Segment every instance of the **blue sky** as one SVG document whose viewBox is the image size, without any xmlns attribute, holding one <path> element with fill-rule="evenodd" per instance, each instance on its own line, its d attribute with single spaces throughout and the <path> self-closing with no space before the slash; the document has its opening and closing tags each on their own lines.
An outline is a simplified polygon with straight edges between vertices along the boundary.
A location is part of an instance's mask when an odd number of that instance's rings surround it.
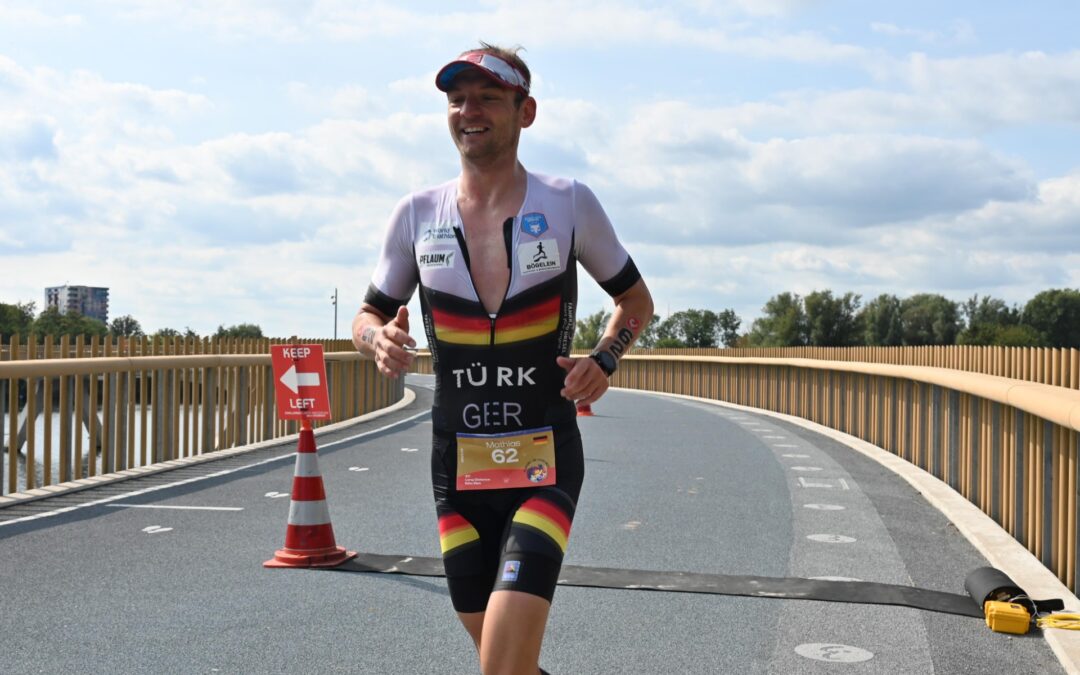
<svg viewBox="0 0 1080 675">
<path fill-rule="evenodd" d="M 773 294 L 821 289 L 862 294 L 940 292 L 959 301 L 979 293 L 1021 304 L 1041 289 L 1080 286 L 1080 53 L 1075 36 L 1080 6 L 1073 2 L 866 3 L 799 0 L 632 2 L 481 2 L 456 10 L 445 3 L 115 0 L 90 3 L 0 1 L 0 300 L 43 302 L 43 287 L 65 283 L 111 287 L 111 315 L 133 314 L 149 332 L 163 327 L 213 332 L 219 324 L 257 323 L 271 336 L 329 337 L 333 330 L 332 290 L 340 289 L 339 335 L 344 335 L 363 294 L 391 206 L 405 193 L 456 176 L 458 161 L 445 127 L 445 99 L 432 85 L 438 67 L 479 40 L 525 46 L 539 105 L 538 122 L 522 136 L 521 160 L 532 171 L 577 177 L 595 190 L 653 290 L 659 314 L 690 308 L 735 309 L 748 325 Z M 583 276 L 579 313 L 592 313 L 609 301 Z"/>
</svg>

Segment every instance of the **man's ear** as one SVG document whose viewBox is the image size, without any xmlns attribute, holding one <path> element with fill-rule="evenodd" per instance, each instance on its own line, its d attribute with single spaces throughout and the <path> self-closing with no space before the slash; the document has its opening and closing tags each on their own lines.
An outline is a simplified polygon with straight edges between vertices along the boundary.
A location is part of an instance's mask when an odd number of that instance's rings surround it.
<svg viewBox="0 0 1080 675">
<path fill-rule="evenodd" d="M 526 128 L 532 125 L 535 120 L 537 112 L 537 105 L 536 101 L 533 97 L 529 96 L 521 103 L 521 127 Z"/>
</svg>

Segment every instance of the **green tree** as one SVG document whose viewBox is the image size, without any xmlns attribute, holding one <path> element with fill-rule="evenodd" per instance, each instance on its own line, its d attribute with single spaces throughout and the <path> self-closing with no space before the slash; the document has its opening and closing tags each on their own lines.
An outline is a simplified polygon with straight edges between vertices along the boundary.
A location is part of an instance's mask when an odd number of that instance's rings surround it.
<svg viewBox="0 0 1080 675">
<path fill-rule="evenodd" d="M 39 336 L 51 336 L 58 338 L 63 335 L 76 336 L 104 336 L 108 334 L 108 328 L 103 321 L 83 316 L 77 312 L 61 313 L 57 307 L 51 307 L 40 313 L 34 321 L 31 331 Z"/>
<path fill-rule="evenodd" d="M 9 304 L 0 303 L 0 343 L 7 343 L 13 335 L 18 334 L 24 336 L 30 332 L 34 321 L 35 306 L 34 302 Z"/>
<path fill-rule="evenodd" d="M 1072 289 L 1051 289 L 1037 294 L 1026 304 L 1022 313 L 1022 323 L 1032 328 L 1038 335 L 1043 346 L 1080 348 L 1080 290 Z"/>
<path fill-rule="evenodd" d="M 830 290 L 812 292 L 806 296 L 804 303 L 808 332 L 808 341 L 811 346 L 853 346 L 863 342 L 859 328 L 858 312 L 861 296 L 849 292 L 841 297 L 834 297 Z"/>
<path fill-rule="evenodd" d="M 956 303 L 938 294 L 918 294 L 905 299 L 901 303 L 901 312 L 903 343 L 910 346 L 931 345 L 954 345 L 960 328 L 958 307 Z"/>
<path fill-rule="evenodd" d="M 264 337 L 260 327 L 255 324 L 238 324 L 226 328 L 220 324 L 214 336 L 218 338 L 262 338 Z"/>
<path fill-rule="evenodd" d="M 658 339 L 657 334 L 657 330 L 660 324 L 660 317 L 654 314 L 651 320 L 642 331 L 639 335 L 635 345 L 642 348 L 651 348 L 655 347 Z"/>
<path fill-rule="evenodd" d="M 592 350 L 599 342 L 610 319 L 611 315 L 608 311 L 602 309 L 597 312 L 582 319 L 577 319 L 573 348 L 575 349 Z"/>
<path fill-rule="evenodd" d="M 808 331 L 807 318 L 801 297 L 797 294 L 785 292 L 771 298 L 763 308 L 763 315 L 752 324 L 748 337 L 749 346 L 766 347 L 801 346 L 808 344 Z"/>
<path fill-rule="evenodd" d="M 155 332 L 151 337 L 156 338 L 171 338 L 183 336 L 185 338 L 198 338 L 199 336 L 189 327 L 185 327 L 185 331 L 182 333 L 174 328 L 164 327 Z"/>
<path fill-rule="evenodd" d="M 901 302 L 899 298 L 890 294 L 881 294 L 864 306 L 859 316 L 863 334 L 863 340 L 866 345 L 875 346 L 897 346 L 903 344 L 903 331 L 901 315 Z"/>
<path fill-rule="evenodd" d="M 992 345 L 999 344 L 999 336 L 1005 328 L 1018 325 L 1020 320 L 1020 310 L 1015 307 L 1010 308 L 1004 301 L 987 296 L 981 298 L 976 294 L 962 304 L 961 309 L 965 322 L 964 328 L 958 336 L 957 343 L 967 345 Z M 1012 340 L 1019 335 L 1014 332 Z"/>
<path fill-rule="evenodd" d="M 109 325 L 109 332 L 120 337 L 143 337 L 144 333 L 139 322 L 129 314 L 114 318 Z"/>
<path fill-rule="evenodd" d="M 716 347 L 719 334 L 719 316 L 710 310 L 689 309 L 677 312 L 666 318 L 658 331 L 662 338 L 678 340 L 682 346 L 694 348 Z"/>
<path fill-rule="evenodd" d="M 1021 347 L 1033 347 L 1042 346 L 1043 342 L 1038 332 L 1030 326 L 1024 325 L 1011 325 L 999 327 L 995 335 L 993 344 L 998 346 Z"/>
<path fill-rule="evenodd" d="M 735 347 L 739 339 L 739 331 L 742 322 L 733 309 L 725 309 L 717 314 L 720 343 L 725 347 Z"/>
</svg>

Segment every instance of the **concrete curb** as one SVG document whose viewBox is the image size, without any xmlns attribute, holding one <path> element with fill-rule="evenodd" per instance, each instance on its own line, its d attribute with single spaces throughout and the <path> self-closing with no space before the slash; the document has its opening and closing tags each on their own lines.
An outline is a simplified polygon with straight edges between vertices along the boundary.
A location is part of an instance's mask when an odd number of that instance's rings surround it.
<svg viewBox="0 0 1080 675">
<path fill-rule="evenodd" d="M 1068 612 L 1080 612 L 1080 600 L 1060 580 L 1020 543 L 977 507 L 945 483 L 926 471 L 883 449 L 850 435 L 796 416 L 710 399 L 686 395 L 618 388 L 620 392 L 651 394 L 689 400 L 752 413 L 765 415 L 788 422 L 838 441 L 880 464 L 905 480 L 951 521 L 970 543 L 996 568 L 1002 571 L 1034 598 L 1062 598 Z M 1080 674 L 1080 631 L 1044 629 L 1042 635 L 1067 673 Z"/>
<path fill-rule="evenodd" d="M 0 509 L 60 495 L 67 494 L 139 477 L 156 474 L 183 467 L 206 463 L 250 453 L 265 448 L 297 442 L 298 433 L 196 456 L 162 462 L 135 468 L 57 484 L 22 492 L 0 496 Z M 353 427 L 397 411 L 410 405 L 416 400 L 416 394 L 411 388 L 405 388 L 403 398 L 391 406 L 363 415 L 324 426 L 315 430 L 316 437 Z"/>
</svg>

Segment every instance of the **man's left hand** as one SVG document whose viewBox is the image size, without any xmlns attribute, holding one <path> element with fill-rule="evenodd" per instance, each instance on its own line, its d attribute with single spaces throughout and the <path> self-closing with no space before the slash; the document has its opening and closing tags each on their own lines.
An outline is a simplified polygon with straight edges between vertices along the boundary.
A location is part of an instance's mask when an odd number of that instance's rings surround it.
<svg viewBox="0 0 1080 675">
<path fill-rule="evenodd" d="M 598 400 L 607 390 L 609 386 L 609 380 L 600 367 L 593 359 L 588 357 L 574 358 L 560 356 L 556 358 L 557 364 L 567 372 L 564 382 L 564 386 L 560 393 L 563 397 L 580 405 L 589 405 Z"/>
</svg>

